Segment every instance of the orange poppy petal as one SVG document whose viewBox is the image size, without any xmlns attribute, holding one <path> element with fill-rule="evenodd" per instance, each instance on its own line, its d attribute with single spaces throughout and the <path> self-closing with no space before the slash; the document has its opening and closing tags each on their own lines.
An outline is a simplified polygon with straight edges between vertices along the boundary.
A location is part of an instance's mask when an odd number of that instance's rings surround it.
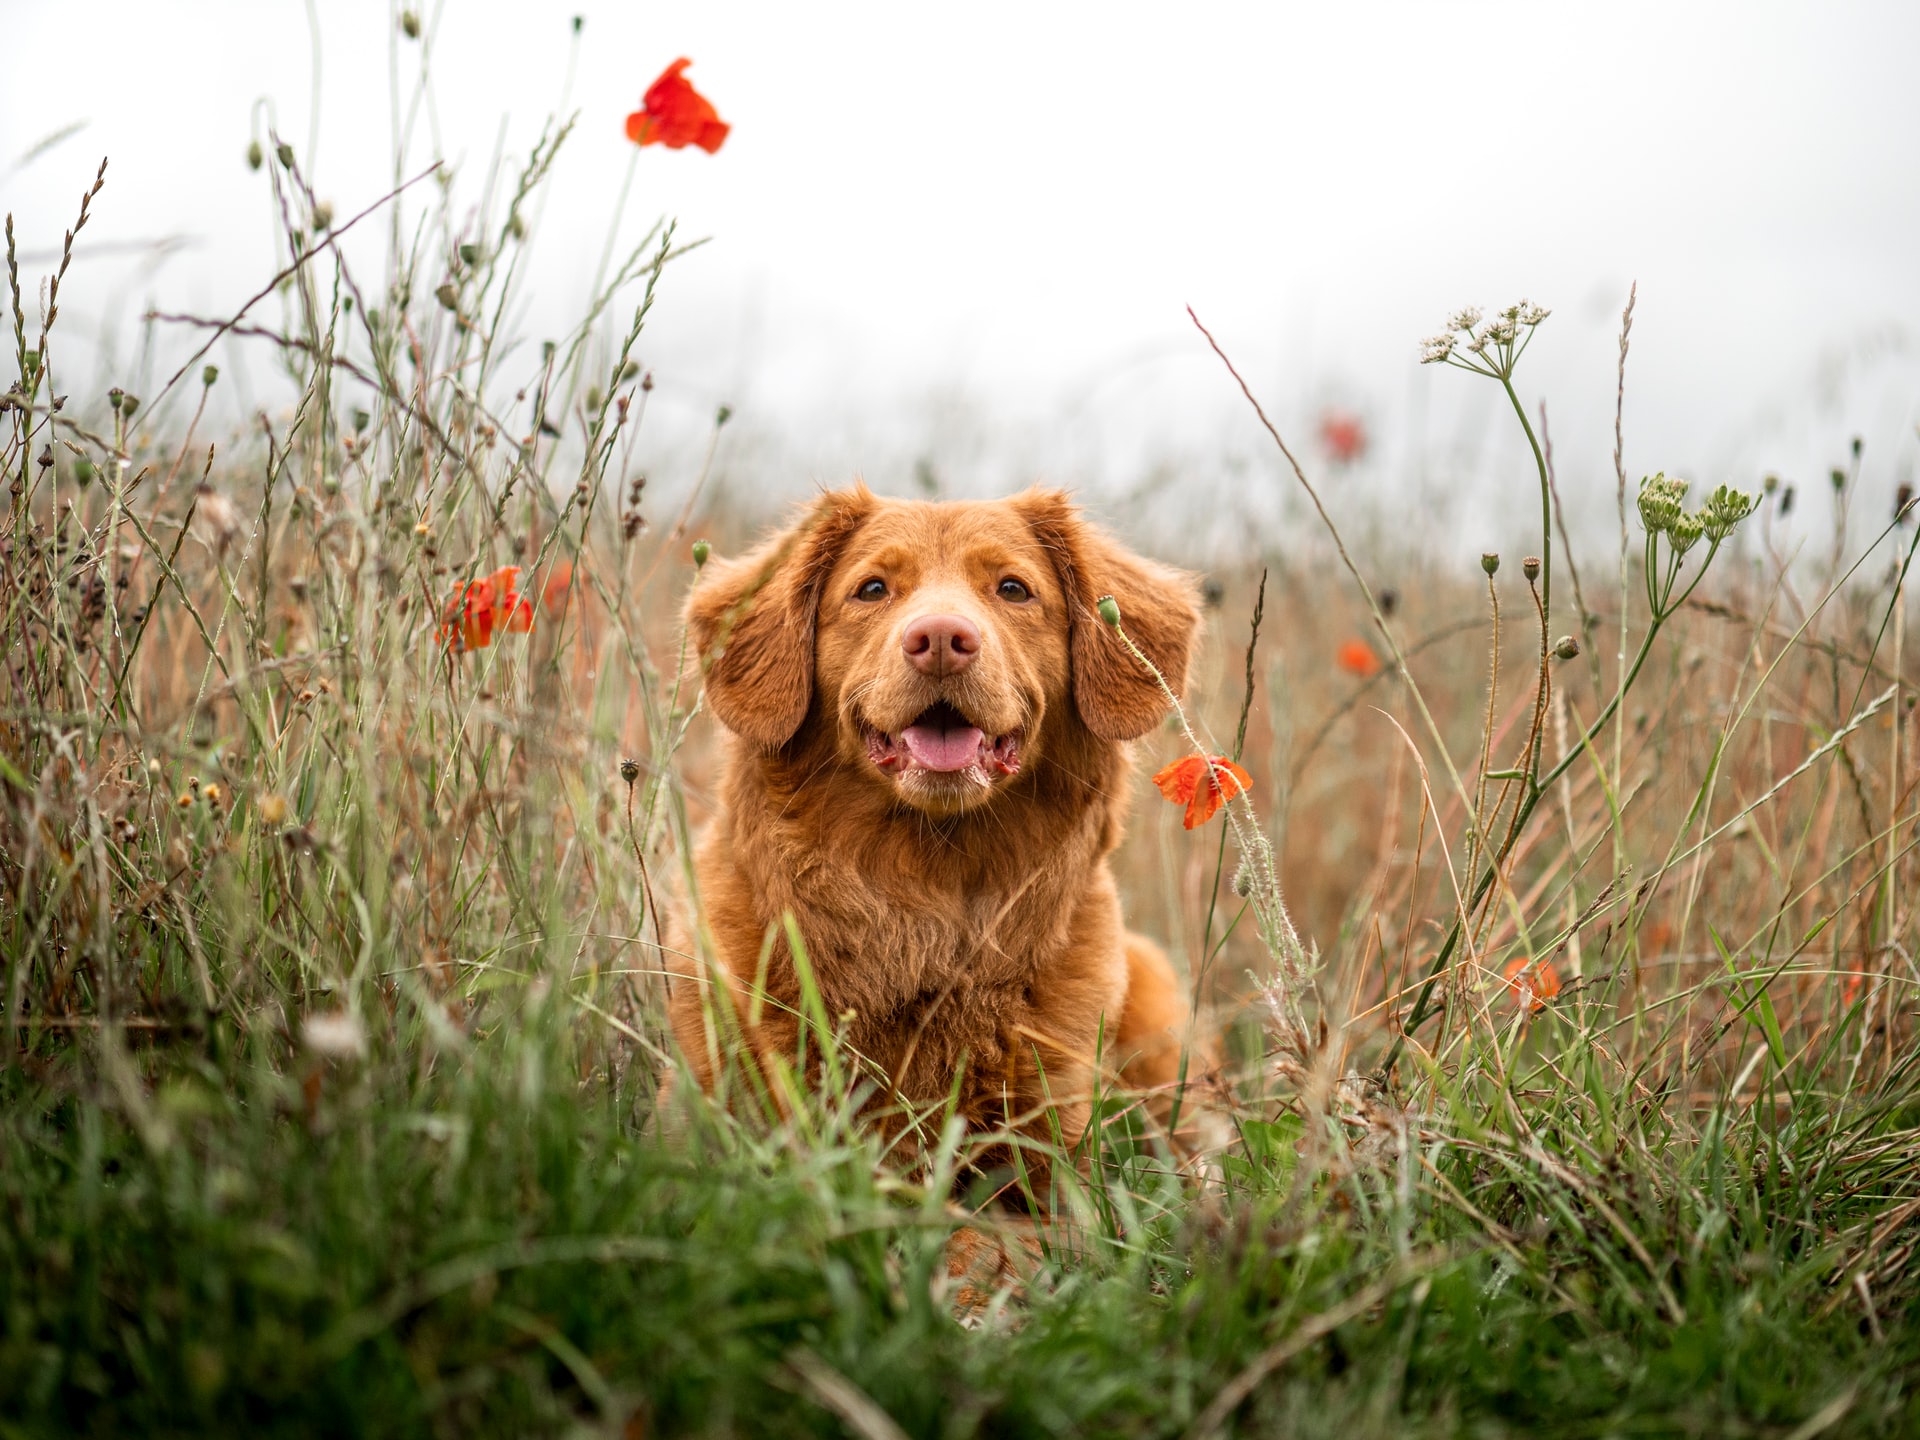
<svg viewBox="0 0 1920 1440">
<path fill-rule="evenodd" d="M 682 74 L 691 62 L 683 56 L 667 67 L 645 92 L 640 110 L 626 117 L 627 138 L 640 145 L 659 143 L 669 149 L 680 149 L 692 144 L 712 154 L 722 146 L 731 127 L 720 119 L 714 107 Z"/>
<path fill-rule="evenodd" d="M 1204 763 L 1198 755 L 1187 755 L 1168 763 L 1152 777 L 1152 781 L 1166 800 L 1172 803 L 1186 803 L 1193 798 Z"/>
<path fill-rule="evenodd" d="M 523 596 L 515 597 L 507 617 L 507 628 L 511 631 L 521 633 L 530 632 L 533 627 L 533 611 L 531 601 Z"/>
<path fill-rule="evenodd" d="M 1218 787 L 1204 786 L 1197 789 L 1187 804 L 1183 824 L 1184 828 L 1190 830 L 1197 828 L 1211 818 L 1219 809 L 1221 802 Z"/>
<path fill-rule="evenodd" d="M 1336 652 L 1336 665 L 1349 673 L 1365 678 L 1376 674 L 1381 668 L 1381 661 L 1370 646 L 1365 641 L 1356 638 L 1345 641 Z"/>
</svg>

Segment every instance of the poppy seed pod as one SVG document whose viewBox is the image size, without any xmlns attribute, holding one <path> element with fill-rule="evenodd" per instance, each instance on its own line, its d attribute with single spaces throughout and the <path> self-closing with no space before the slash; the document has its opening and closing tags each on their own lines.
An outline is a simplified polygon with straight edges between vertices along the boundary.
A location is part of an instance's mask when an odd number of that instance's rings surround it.
<svg viewBox="0 0 1920 1440">
<path fill-rule="evenodd" d="M 1555 645 L 1554 654 L 1563 660 L 1570 660 L 1577 657 L 1580 653 L 1580 646 L 1577 640 L 1571 635 L 1561 636 Z"/>
<path fill-rule="evenodd" d="M 619 772 L 622 779 L 630 786 L 636 781 L 640 772 L 639 762 L 631 758 L 623 758 L 619 765 Z"/>
<path fill-rule="evenodd" d="M 321 201 L 314 204 L 311 219 L 315 233 L 330 229 L 333 216 L 333 208 L 329 202 Z"/>
<path fill-rule="evenodd" d="M 1118 629 L 1121 623 L 1121 612 L 1116 600 L 1111 594 L 1097 598 L 1096 609 L 1101 619 L 1109 626 Z"/>
<path fill-rule="evenodd" d="M 1523 573 L 1526 579 L 1531 582 L 1537 579 L 1541 568 L 1541 562 L 1538 556 L 1529 556 L 1522 558 Z"/>
<path fill-rule="evenodd" d="M 421 25 L 417 13 L 411 10 L 402 11 L 399 21 L 400 29 L 408 39 L 418 39 L 421 33 Z"/>
<path fill-rule="evenodd" d="M 717 410 L 715 422 L 716 428 L 725 426 L 730 420 L 732 413 L 731 406 L 723 405 Z"/>
<path fill-rule="evenodd" d="M 210 387 L 217 382 L 219 375 L 218 366 L 209 364 L 203 368 L 201 378 L 205 387 Z"/>
<path fill-rule="evenodd" d="M 120 399 L 119 408 L 122 415 L 130 420 L 141 403 L 137 397 L 127 393 L 123 393 Z"/>
<path fill-rule="evenodd" d="M 250 141 L 246 151 L 246 162 L 250 170 L 257 171 L 261 168 L 264 160 L 264 153 L 258 141 Z"/>
<path fill-rule="evenodd" d="M 692 544 L 691 552 L 696 568 L 703 568 L 711 553 L 710 543 L 704 539 L 698 539 Z"/>
<path fill-rule="evenodd" d="M 1500 567 L 1500 557 L 1497 553 L 1487 552 L 1482 554 L 1480 563 L 1484 572 L 1489 576 L 1495 575 Z"/>
<path fill-rule="evenodd" d="M 1836 492 L 1843 490 L 1847 479 L 1845 472 L 1838 468 L 1833 468 L 1830 473 L 1831 484 Z"/>
<path fill-rule="evenodd" d="M 117 413 L 120 409 L 124 392 L 118 387 L 112 387 L 108 393 L 108 402 L 111 409 Z"/>
<path fill-rule="evenodd" d="M 441 284 L 434 292 L 437 300 L 446 310 L 453 311 L 457 309 L 458 299 L 456 287 L 449 281 Z"/>
<path fill-rule="evenodd" d="M 281 143 L 276 146 L 275 152 L 277 160 L 284 168 L 291 168 L 294 160 L 294 153 L 292 147 L 285 143 Z"/>
<path fill-rule="evenodd" d="M 458 254 L 462 263 L 470 267 L 478 264 L 481 257 L 480 247 L 472 243 L 463 243 L 458 248 Z"/>
</svg>

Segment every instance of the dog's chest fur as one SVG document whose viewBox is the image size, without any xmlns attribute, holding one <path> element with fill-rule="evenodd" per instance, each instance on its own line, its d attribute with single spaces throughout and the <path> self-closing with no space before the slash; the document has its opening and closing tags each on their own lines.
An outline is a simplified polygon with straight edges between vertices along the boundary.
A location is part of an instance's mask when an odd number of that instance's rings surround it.
<svg viewBox="0 0 1920 1440">
<path fill-rule="evenodd" d="M 1089 1017 L 1119 1006 L 1120 910 L 1105 858 L 1118 839 L 1109 787 L 1120 779 L 1117 763 L 1099 786 L 1042 776 L 986 813 L 937 822 L 866 795 L 829 812 L 821 800 L 847 791 L 785 775 L 780 767 L 738 756 L 728 786 L 727 815 L 701 848 L 700 877 L 710 912 L 732 918 L 714 935 L 724 962 L 737 977 L 753 972 L 769 929 L 781 932 L 783 914 L 793 915 L 830 1019 L 845 1024 L 851 1045 L 889 1075 L 909 1099 L 931 1100 L 945 1094 L 963 1057 L 976 1085 L 991 1088 L 1013 1049 L 1046 1043 L 1059 1030 L 1087 1033 Z M 784 1005 L 798 1002 L 799 981 L 779 932 L 766 969 L 769 998 Z"/>
</svg>

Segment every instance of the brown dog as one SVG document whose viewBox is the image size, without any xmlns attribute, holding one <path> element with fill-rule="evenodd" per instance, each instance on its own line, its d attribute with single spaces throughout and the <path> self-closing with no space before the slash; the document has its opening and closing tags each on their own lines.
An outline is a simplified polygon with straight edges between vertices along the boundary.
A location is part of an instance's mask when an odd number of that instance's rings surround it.
<svg viewBox="0 0 1920 1440">
<path fill-rule="evenodd" d="M 794 1054 L 803 991 L 782 925 L 792 915 L 827 1013 L 876 1072 L 878 1109 L 939 1106 L 959 1084 L 959 1111 L 976 1133 L 1007 1127 L 1072 1145 L 1086 1126 L 1099 1063 L 1131 1088 L 1167 1093 L 1176 1082 L 1186 1006 L 1172 969 L 1157 947 L 1125 931 L 1107 857 L 1121 839 L 1131 748 L 1168 710 L 1160 687 L 1095 612 L 1099 596 L 1115 596 L 1129 634 L 1178 691 L 1199 619 L 1188 577 L 1134 556 L 1081 518 L 1063 493 L 1034 490 L 998 503 L 884 501 L 858 486 L 821 496 L 798 523 L 738 560 L 707 564 L 686 606 L 712 712 L 730 732 L 720 812 L 696 854 L 699 905 L 732 1014 L 722 1017 L 710 971 L 683 957 L 669 994 L 672 1025 L 696 1078 L 711 1088 L 726 1036 L 736 1025 L 758 1055 Z"/>
</svg>

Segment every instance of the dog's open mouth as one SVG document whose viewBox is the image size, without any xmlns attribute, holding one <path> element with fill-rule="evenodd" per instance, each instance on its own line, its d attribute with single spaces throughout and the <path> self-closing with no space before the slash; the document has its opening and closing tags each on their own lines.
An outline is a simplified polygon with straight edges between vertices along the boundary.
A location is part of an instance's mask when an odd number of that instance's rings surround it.
<svg viewBox="0 0 1920 1440">
<path fill-rule="evenodd" d="M 915 770 L 954 775 L 978 769 L 983 779 L 1013 775 L 1019 770 L 1021 733 L 1017 730 L 992 738 L 949 703 L 942 701 L 928 708 L 896 735 L 890 735 L 870 725 L 865 726 L 868 755 L 880 769 L 894 775 Z"/>
</svg>

